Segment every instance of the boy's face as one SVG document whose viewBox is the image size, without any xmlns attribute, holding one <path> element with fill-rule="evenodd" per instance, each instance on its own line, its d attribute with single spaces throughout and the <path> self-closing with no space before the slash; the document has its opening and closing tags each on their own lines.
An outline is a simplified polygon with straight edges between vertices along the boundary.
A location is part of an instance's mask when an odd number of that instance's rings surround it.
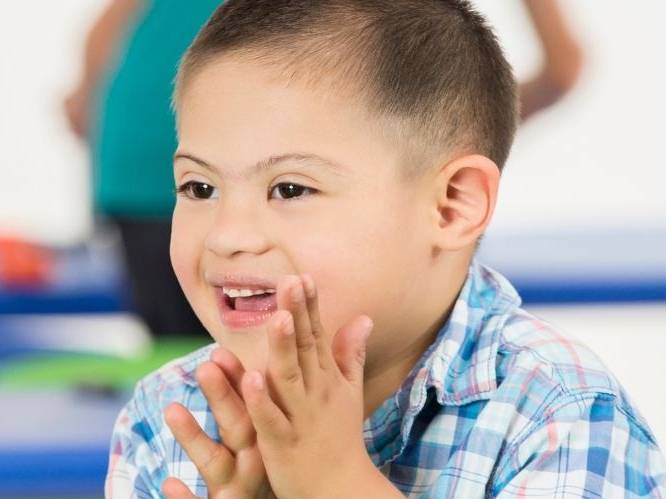
<svg viewBox="0 0 666 499">
<path fill-rule="evenodd" d="M 188 82 L 179 102 L 178 127 L 180 141 L 174 165 L 176 186 L 192 182 L 188 190 L 179 194 L 173 218 L 171 257 L 177 277 L 193 309 L 215 340 L 237 354 L 246 368 L 264 368 L 267 356 L 266 323 L 257 312 L 230 314 L 230 300 L 223 297 L 222 284 L 247 280 L 249 287 L 275 287 L 283 275 L 310 272 L 317 286 L 322 323 L 330 336 L 356 315 L 366 313 L 376 324 L 368 345 L 368 365 L 398 354 L 429 298 L 424 281 L 432 252 L 429 244 L 423 181 L 406 182 L 400 175 L 398 150 L 377 132 L 358 107 L 331 92 L 317 91 L 295 82 L 286 82 L 256 63 L 224 59 L 210 64 Z M 272 310 L 271 297 L 248 303 L 247 307 Z"/>
</svg>

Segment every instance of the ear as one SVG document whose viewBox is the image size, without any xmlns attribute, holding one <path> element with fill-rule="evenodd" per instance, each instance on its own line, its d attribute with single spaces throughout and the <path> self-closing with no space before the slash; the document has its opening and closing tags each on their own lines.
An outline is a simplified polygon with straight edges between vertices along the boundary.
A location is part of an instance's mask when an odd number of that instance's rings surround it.
<svg viewBox="0 0 666 499">
<path fill-rule="evenodd" d="M 437 249 L 448 251 L 458 250 L 473 244 L 482 235 L 490 221 L 495 207 L 500 175 L 499 169 L 493 161 L 481 155 L 469 155 L 455 159 L 438 170 L 434 184 L 433 228 L 435 235 L 434 245 Z"/>
</svg>

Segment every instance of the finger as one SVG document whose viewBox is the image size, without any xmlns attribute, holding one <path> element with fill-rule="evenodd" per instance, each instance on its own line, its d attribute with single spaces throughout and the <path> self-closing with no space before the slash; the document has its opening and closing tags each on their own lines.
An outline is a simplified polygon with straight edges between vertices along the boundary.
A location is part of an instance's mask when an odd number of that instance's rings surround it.
<svg viewBox="0 0 666 499">
<path fill-rule="evenodd" d="M 266 446 L 280 446 L 283 441 L 291 432 L 291 426 L 287 418 L 270 397 L 266 388 L 265 380 L 259 371 L 250 371 L 244 377 L 242 383 L 242 390 L 246 403 L 247 409 L 257 433 L 257 438 L 260 449 Z"/>
<path fill-rule="evenodd" d="M 163 482 L 162 489 L 163 494 L 165 495 L 167 499 L 198 499 L 181 480 L 177 479 L 173 477 L 169 477 Z"/>
<path fill-rule="evenodd" d="M 318 298 L 318 292 L 313 277 L 309 274 L 303 274 L 302 279 L 304 287 L 306 299 L 306 303 L 312 334 L 315 340 L 317 348 L 319 364 L 322 369 L 327 370 L 333 367 L 334 361 L 331 350 L 329 338 L 326 336 L 320 318 Z"/>
<path fill-rule="evenodd" d="M 366 345 L 367 339 L 373 327 L 373 323 L 371 319 L 364 315 L 357 317 L 338 331 L 333 341 L 333 348 L 336 362 L 343 375 L 349 382 L 361 387 L 363 386 L 363 375 L 365 360 Z"/>
<path fill-rule="evenodd" d="M 165 411 L 165 420 L 177 440 L 200 472 L 209 490 L 215 490 L 229 481 L 232 477 L 235 460 L 231 453 L 222 445 L 211 439 L 201 428 L 192 415 L 185 407 L 178 403 L 171 403 Z"/>
<path fill-rule="evenodd" d="M 288 417 L 294 413 L 294 409 L 300 404 L 305 394 L 305 388 L 303 382 L 303 377 L 299 363 L 295 339 L 293 318 L 289 312 L 284 310 L 278 310 L 271 318 L 268 328 L 269 347 L 270 351 L 268 365 L 268 371 L 270 375 L 267 380 L 275 395 L 277 404 Z"/>
<path fill-rule="evenodd" d="M 316 382 L 320 369 L 315 340 L 312 334 L 308 311 L 306 306 L 305 293 L 301 278 L 297 276 L 288 276 L 281 282 L 282 290 L 278 284 L 278 308 L 289 310 L 293 316 L 298 358 L 306 389 Z"/>
<path fill-rule="evenodd" d="M 210 407 L 218 427 L 218 432 L 224 445 L 235 454 L 242 448 L 250 446 L 254 443 L 254 430 L 245 409 L 245 405 L 240 396 L 230 384 L 221 368 L 215 363 L 209 361 L 201 364 L 197 370 L 196 377 Z"/>
<path fill-rule="evenodd" d="M 214 362 L 220 366 L 233 387 L 240 396 L 241 393 L 241 381 L 244 374 L 245 370 L 239 359 L 230 351 L 222 347 L 218 347 L 211 353 L 210 360 Z"/>
<path fill-rule="evenodd" d="M 236 466 L 235 470 L 236 476 L 242 484 L 242 488 L 247 494 L 241 497 L 261 498 L 267 498 L 267 492 L 261 493 L 266 489 L 267 481 L 266 471 L 262 457 L 256 444 L 254 447 L 241 450 L 236 459 Z"/>
</svg>

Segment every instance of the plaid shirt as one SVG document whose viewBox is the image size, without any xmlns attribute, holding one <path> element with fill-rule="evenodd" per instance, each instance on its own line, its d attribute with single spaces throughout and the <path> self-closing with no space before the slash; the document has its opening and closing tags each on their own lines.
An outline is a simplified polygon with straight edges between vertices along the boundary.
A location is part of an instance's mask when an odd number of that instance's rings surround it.
<svg viewBox="0 0 666 499">
<path fill-rule="evenodd" d="M 488 497 L 601 498 L 666 497 L 666 464 L 651 431 L 611 374 L 588 349 L 521 309 L 518 293 L 502 275 L 474 261 L 449 319 L 401 387 L 363 423 L 367 450 L 376 465 L 409 498 L 484 498 Z M 161 497 L 160 486 L 169 475 L 180 478 L 199 496 L 206 497 L 205 483 L 164 422 L 162 411 L 173 400 L 186 405 L 207 433 L 219 441 L 214 419 L 194 377 L 195 368 L 209 356 L 214 344 L 170 363 L 138 383 L 134 396 L 119 415 L 113 434 L 106 495 L 117 499 Z"/>
</svg>

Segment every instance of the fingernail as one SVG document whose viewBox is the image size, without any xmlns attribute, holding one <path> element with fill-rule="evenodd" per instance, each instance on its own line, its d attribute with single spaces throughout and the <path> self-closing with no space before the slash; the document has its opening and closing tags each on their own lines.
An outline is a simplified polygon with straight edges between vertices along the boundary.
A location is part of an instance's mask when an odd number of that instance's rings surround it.
<svg viewBox="0 0 666 499">
<path fill-rule="evenodd" d="M 263 382 L 263 378 L 261 374 L 256 371 L 250 374 L 250 381 L 253 387 L 258 390 L 263 390 L 264 383 Z"/>
</svg>

